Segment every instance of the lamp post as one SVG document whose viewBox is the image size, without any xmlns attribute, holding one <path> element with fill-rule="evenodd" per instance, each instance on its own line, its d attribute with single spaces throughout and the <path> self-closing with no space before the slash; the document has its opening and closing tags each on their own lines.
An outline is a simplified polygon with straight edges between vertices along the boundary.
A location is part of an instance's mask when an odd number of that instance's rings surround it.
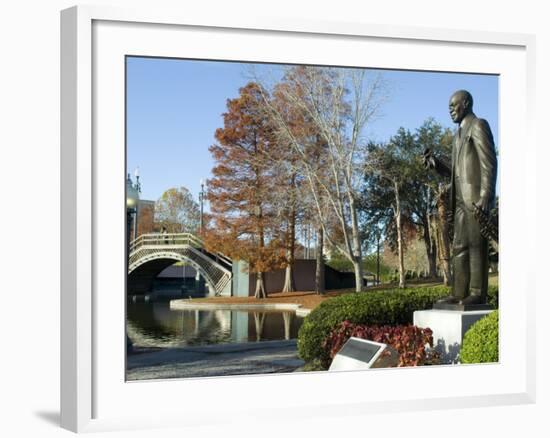
<svg viewBox="0 0 550 438">
<path fill-rule="evenodd" d="M 204 205 L 205 195 L 204 187 L 205 183 L 204 179 L 200 179 L 200 185 L 201 189 L 199 193 L 200 211 L 200 221 L 199 230 L 201 234 L 203 230 L 203 209 Z"/>
<path fill-rule="evenodd" d="M 204 216 L 204 203 L 206 194 L 204 188 L 205 184 L 205 180 L 201 178 L 200 181 L 200 190 L 199 195 L 200 211 L 199 234 L 202 234 L 203 230 L 204 222 L 203 214 Z M 204 280 L 201 280 L 201 276 L 199 271 L 197 268 L 195 279 L 195 292 L 200 294 L 204 294 Z"/>
<path fill-rule="evenodd" d="M 127 224 L 126 236 L 127 242 L 126 267 L 126 272 L 128 272 L 128 268 L 130 251 L 130 235 L 131 231 L 132 215 L 136 214 L 137 210 L 137 206 L 139 198 L 138 188 L 134 186 L 129 173 L 127 177 L 126 188 L 126 202 Z M 126 335 L 127 353 L 131 353 L 133 349 L 133 345 L 127 333 Z"/>
<path fill-rule="evenodd" d="M 137 167 L 136 167 L 134 171 L 134 175 L 136 180 L 136 182 L 134 186 L 138 193 L 141 193 L 141 189 L 140 176 L 139 166 Z"/>
<path fill-rule="evenodd" d="M 136 201 L 134 216 L 133 227 L 133 239 L 135 240 L 138 236 L 138 229 L 139 207 L 139 202 Z M 139 167 L 136 167 L 134 171 L 135 180 L 135 184 L 133 186 L 137 194 L 137 200 L 139 200 L 139 195 L 141 192 L 141 185 L 139 171 Z"/>
<path fill-rule="evenodd" d="M 129 249 L 131 237 L 131 227 L 133 215 L 137 214 L 137 207 L 139 199 L 139 194 L 138 187 L 133 184 L 133 183 L 129 173 L 127 177 L 126 188 L 126 201 L 127 223 L 127 241 L 128 257 L 129 255 Z"/>
</svg>

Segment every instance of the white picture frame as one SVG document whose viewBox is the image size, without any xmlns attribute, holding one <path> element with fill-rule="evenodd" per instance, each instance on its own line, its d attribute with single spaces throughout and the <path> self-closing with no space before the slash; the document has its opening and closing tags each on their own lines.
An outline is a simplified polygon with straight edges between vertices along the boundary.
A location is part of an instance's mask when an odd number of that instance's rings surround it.
<svg viewBox="0 0 550 438">
<path fill-rule="evenodd" d="M 232 404 L 216 414 L 216 422 L 230 421 L 232 417 L 276 416 L 289 418 L 381 412 L 529 403 L 535 400 L 535 321 L 534 296 L 535 272 L 519 254 L 535 246 L 537 227 L 533 209 L 535 198 L 536 174 L 528 168 L 526 156 L 536 151 L 532 123 L 534 116 L 534 36 L 526 35 L 365 24 L 263 18 L 250 22 L 189 15 L 164 10 L 130 10 L 106 7 L 80 6 L 61 11 L 61 300 L 61 426 L 77 432 L 204 424 L 212 419 L 195 407 L 209 403 L 209 397 L 221 392 L 232 393 Z M 501 360 L 499 364 L 336 373 L 307 373 L 141 382 L 124 382 L 125 339 L 124 334 L 124 271 L 122 267 L 124 247 L 124 154 L 123 59 L 125 54 L 210 59 L 347 65 L 439 71 L 455 71 L 500 74 L 499 126 L 501 187 L 500 222 L 501 235 L 500 282 Z M 259 409 L 252 403 L 252 394 L 269 391 L 270 397 Z M 367 49 L 371 55 L 368 62 L 353 55 Z M 154 407 L 143 408 L 143 400 L 156 400 Z M 185 391 L 187 402 L 177 396 Z M 522 144 L 521 152 L 512 145 Z"/>
</svg>

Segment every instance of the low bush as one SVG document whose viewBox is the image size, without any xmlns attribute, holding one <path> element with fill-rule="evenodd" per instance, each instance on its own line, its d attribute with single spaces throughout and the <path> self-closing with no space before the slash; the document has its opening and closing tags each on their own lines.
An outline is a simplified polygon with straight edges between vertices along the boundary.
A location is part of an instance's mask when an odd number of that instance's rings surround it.
<svg viewBox="0 0 550 438">
<path fill-rule="evenodd" d="M 498 311 L 494 311 L 487 316 L 481 319 L 472 325 L 465 334 L 460 352 L 460 363 L 483 363 L 498 362 L 499 358 L 498 337 L 499 327 L 499 315 Z"/>
<path fill-rule="evenodd" d="M 432 287 L 418 287 L 407 289 L 400 289 L 380 290 L 361 293 L 351 293 L 326 300 L 313 310 L 305 319 L 299 331 L 298 338 L 298 352 L 301 358 L 307 362 L 317 359 L 324 363 L 330 363 L 330 357 L 328 353 L 323 347 L 323 343 L 333 330 L 346 320 L 353 324 L 378 325 L 401 325 L 412 324 L 414 311 L 432 308 L 433 301 L 449 294 L 449 288 L 444 286 L 434 286 Z"/>
<path fill-rule="evenodd" d="M 426 345 L 433 348 L 433 340 L 431 328 L 421 328 L 411 325 L 385 326 L 369 326 L 361 324 L 353 324 L 348 321 L 344 321 L 341 325 L 332 332 L 322 345 L 331 361 L 351 336 L 382 343 L 389 345 L 395 349 L 399 355 L 398 367 L 423 365 L 427 363 L 433 363 L 436 359 L 433 353 L 426 351 Z M 330 362 L 321 364 L 326 369 L 330 366 Z"/>
<path fill-rule="evenodd" d="M 302 371 L 306 372 L 313 371 L 325 371 L 327 368 L 321 364 L 320 360 L 315 360 L 305 364 L 302 368 Z"/>
<path fill-rule="evenodd" d="M 313 310 L 305 319 L 299 331 L 298 338 L 298 354 L 306 363 L 315 360 L 325 364 L 330 362 L 330 356 L 323 347 L 323 343 L 333 330 L 346 320 L 353 324 L 378 325 L 401 325 L 412 324 L 414 311 L 432 308 L 433 302 L 450 293 L 450 288 L 442 285 L 426 287 L 413 287 L 405 289 L 384 289 L 359 293 L 351 293 L 326 300 Z M 489 285 L 488 294 L 488 302 L 498 309 L 498 287 Z"/>
<path fill-rule="evenodd" d="M 488 295 L 487 299 L 488 303 L 492 305 L 495 309 L 498 309 L 498 286 L 493 285 L 489 285 L 488 290 Z"/>
</svg>

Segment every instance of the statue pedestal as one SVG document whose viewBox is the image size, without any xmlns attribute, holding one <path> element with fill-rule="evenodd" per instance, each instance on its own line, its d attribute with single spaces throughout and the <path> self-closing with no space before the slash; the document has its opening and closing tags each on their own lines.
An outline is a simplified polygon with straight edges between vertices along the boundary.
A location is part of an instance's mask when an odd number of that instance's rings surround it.
<svg viewBox="0 0 550 438">
<path fill-rule="evenodd" d="M 458 303 L 454 304 L 440 303 L 437 302 L 433 304 L 433 309 L 440 310 L 464 311 L 494 310 L 493 306 L 489 304 L 462 304 Z"/>
<path fill-rule="evenodd" d="M 413 320 L 414 325 L 423 328 L 431 328 L 433 335 L 434 349 L 439 352 L 442 364 L 454 364 L 459 362 L 458 357 L 464 335 L 471 325 L 494 310 L 479 310 L 471 311 L 453 310 L 431 309 L 433 310 L 414 311 Z"/>
</svg>

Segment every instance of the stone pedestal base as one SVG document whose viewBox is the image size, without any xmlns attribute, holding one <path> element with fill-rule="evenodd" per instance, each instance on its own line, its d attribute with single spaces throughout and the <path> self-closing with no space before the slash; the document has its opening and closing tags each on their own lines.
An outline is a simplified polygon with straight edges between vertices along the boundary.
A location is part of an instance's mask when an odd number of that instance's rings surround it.
<svg viewBox="0 0 550 438">
<path fill-rule="evenodd" d="M 437 303 L 437 302 L 433 304 L 433 309 L 442 310 L 465 311 L 494 310 L 493 306 L 489 304 L 464 304 L 456 303 L 458 304 Z"/>
<path fill-rule="evenodd" d="M 483 317 L 492 312 L 492 310 L 465 311 L 433 309 L 431 310 L 415 311 L 413 318 L 414 325 L 423 328 L 429 328 L 433 331 L 434 349 L 440 353 L 442 364 L 451 364 L 459 362 L 459 353 L 464 335 L 471 325 Z"/>
</svg>

